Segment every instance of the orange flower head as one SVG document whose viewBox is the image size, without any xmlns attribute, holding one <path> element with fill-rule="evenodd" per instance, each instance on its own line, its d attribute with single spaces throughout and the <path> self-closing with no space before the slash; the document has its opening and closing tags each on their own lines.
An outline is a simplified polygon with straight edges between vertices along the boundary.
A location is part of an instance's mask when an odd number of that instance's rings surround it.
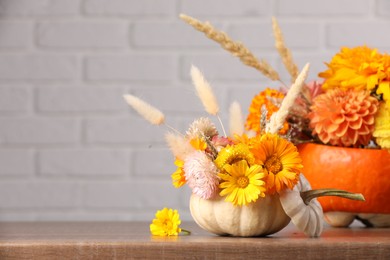
<svg viewBox="0 0 390 260">
<path fill-rule="evenodd" d="M 375 115 L 378 109 L 379 103 L 377 99 L 371 96 L 369 92 L 364 90 L 359 91 L 350 89 L 350 90 L 333 89 L 318 96 L 314 99 L 311 107 L 311 111 L 308 115 L 310 122 L 310 126 L 313 130 L 313 135 L 318 135 L 319 139 L 324 143 L 339 146 L 352 146 L 356 147 L 360 145 L 367 145 L 371 139 L 374 128 L 374 123 Z"/>
<path fill-rule="evenodd" d="M 249 113 L 246 122 L 245 126 L 247 130 L 252 130 L 259 134 L 265 129 L 261 129 L 261 124 L 260 124 L 262 113 L 262 107 L 264 106 L 267 111 L 266 119 L 269 120 L 273 113 L 277 112 L 282 101 L 285 96 L 285 94 L 279 91 L 267 88 L 261 92 L 253 98 L 251 104 L 249 108 Z M 282 135 L 286 134 L 289 128 L 288 122 L 285 122 L 283 128 L 278 132 Z"/>
<path fill-rule="evenodd" d="M 303 167 L 301 158 L 296 147 L 292 143 L 281 137 L 275 134 L 264 134 L 264 135 L 255 137 L 253 143 L 251 150 L 255 158 L 255 164 L 262 165 L 266 174 L 265 181 L 268 194 L 278 193 L 286 189 L 292 189 L 297 183 L 299 179 L 299 175 Z"/>
</svg>

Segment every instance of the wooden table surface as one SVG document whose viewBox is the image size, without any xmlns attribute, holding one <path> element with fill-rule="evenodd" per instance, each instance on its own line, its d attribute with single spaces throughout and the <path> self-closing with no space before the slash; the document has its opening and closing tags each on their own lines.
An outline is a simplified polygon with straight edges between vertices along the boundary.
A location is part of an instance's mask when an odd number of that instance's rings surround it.
<svg viewBox="0 0 390 260">
<path fill-rule="evenodd" d="M 167 237 L 152 237 L 149 232 L 149 223 L 143 222 L 6 222 L 0 224 L 0 259 L 157 259 L 161 258 L 168 259 L 324 259 L 390 259 L 390 229 L 377 229 L 360 227 L 346 228 L 326 228 L 320 238 L 307 238 L 300 232 L 290 225 L 281 231 L 269 237 L 243 238 L 217 236 L 204 231 L 191 222 L 183 222 L 181 227 L 192 231 L 191 236 Z"/>
</svg>

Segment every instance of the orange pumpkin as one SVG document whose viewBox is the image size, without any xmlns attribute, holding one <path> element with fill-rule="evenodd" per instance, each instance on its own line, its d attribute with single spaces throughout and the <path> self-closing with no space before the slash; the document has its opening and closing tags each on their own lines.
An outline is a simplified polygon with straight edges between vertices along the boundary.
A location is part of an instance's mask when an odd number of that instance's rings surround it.
<svg viewBox="0 0 390 260">
<path fill-rule="evenodd" d="M 362 193 L 366 200 L 365 202 L 359 201 L 354 201 L 337 197 L 322 197 L 318 199 L 323 208 L 324 212 L 333 211 L 360 213 L 390 213 L 390 204 L 388 201 L 390 197 L 390 152 L 386 150 L 349 148 L 329 146 L 310 143 L 306 143 L 297 146 L 303 161 L 304 168 L 302 172 L 309 181 L 313 189 L 330 188 L 334 188 L 341 189 L 356 193 Z"/>
</svg>

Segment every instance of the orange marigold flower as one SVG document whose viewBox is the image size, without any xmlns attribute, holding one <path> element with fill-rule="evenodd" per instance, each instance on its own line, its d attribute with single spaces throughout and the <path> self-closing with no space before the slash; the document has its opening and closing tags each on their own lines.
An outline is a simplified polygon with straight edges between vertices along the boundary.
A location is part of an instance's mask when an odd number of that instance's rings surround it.
<svg viewBox="0 0 390 260">
<path fill-rule="evenodd" d="M 301 158 L 296 147 L 292 143 L 281 137 L 275 134 L 264 134 L 264 135 L 255 137 L 256 141 L 253 142 L 254 144 L 251 150 L 255 158 L 255 163 L 263 166 L 266 176 L 265 178 L 267 193 L 272 194 L 287 189 L 292 189 L 297 183 L 299 179 L 299 175 L 303 167 Z"/>
<path fill-rule="evenodd" d="M 314 135 L 318 135 L 319 139 L 324 143 L 339 146 L 352 146 L 367 145 L 371 139 L 374 128 L 374 123 L 375 115 L 378 109 L 379 103 L 377 99 L 371 96 L 369 92 L 363 90 L 359 91 L 349 90 L 333 89 L 318 96 L 314 99 L 311 107 L 311 111 L 308 116 L 310 120 L 310 126 Z"/>
<path fill-rule="evenodd" d="M 262 112 L 261 111 L 264 104 L 267 111 L 266 119 L 269 120 L 273 113 L 277 112 L 282 101 L 285 96 L 285 94 L 279 91 L 267 88 L 261 92 L 253 98 L 251 104 L 249 108 L 249 113 L 246 122 L 245 126 L 247 130 L 253 130 L 259 135 L 263 129 L 261 129 L 260 121 Z M 282 135 L 287 133 L 289 126 L 287 122 L 285 122 L 283 128 L 278 132 Z"/>
<path fill-rule="evenodd" d="M 340 88 L 344 90 L 350 89 L 361 90 L 372 90 L 379 86 L 382 90 L 384 88 L 383 84 L 388 84 L 390 77 L 390 55 L 378 53 L 376 49 L 371 49 L 366 46 L 359 46 L 361 47 L 349 48 L 345 47 L 341 49 L 341 51 L 334 56 L 329 64 L 327 64 L 328 69 L 318 75 L 326 80 L 322 86 L 325 89 L 329 89 Z"/>
</svg>

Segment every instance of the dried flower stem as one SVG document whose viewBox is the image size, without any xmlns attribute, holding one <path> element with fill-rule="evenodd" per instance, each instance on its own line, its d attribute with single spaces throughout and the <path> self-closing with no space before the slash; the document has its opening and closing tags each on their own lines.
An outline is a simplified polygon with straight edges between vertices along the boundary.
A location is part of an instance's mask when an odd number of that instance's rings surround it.
<svg viewBox="0 0 390 260">
<path fill-rule="evenodd" d="M 277 112 L 272 115 L 270 121 L 266 127 L 266 132 L 274 134 L 278 132 L 283 126 L 285 120 L 291 108 L 294 104 L 296 98 L 299 94 L 303 86 L 308 74 L 309 66 L 308 62 L 304 67 L 294 83 L 283 100 L 281 106 Z"/>
<path fill-rule="evenodd" d="M 219 31 L 213 27 L 210 23 L 206 22 L 204 23 L 187 15 L 181 14 L 180 18 L 192 26 L 197 30 L 202 32 L 209 38 L 215 41 L 221 45 L 225 49 L 231 53 L 232 55 L 237 57 L 246 65 L 254 68 L 261 72 L 263 75 L 275 81 L 280 81 L 280 78 L 277 72 L 264 60 L 258 60 L 242 43 L 238 42 L 234 42 L 225 32 Z"/>
<path fill-rule="evenodd" d="M 183 136 L 184 136 L 181 132 L 173 127 L 166 123 L 164 123 L 165 126 L 171 130 L 177 133 L 178 135 Z"/>
<path fill-rule="evenodd" d="M 218 151 L 212 143 L 208 137 L 203 134 L 202 137 L 203 139 L 206 143 L 211 152 L 211 159 L 214 160 L 216 159 L 218 155 Z"/>
<path fill-rule="evenodd" d="M 219 115 L 217 115 L 217 118 L 221 126 L 222 130 L 224 134 L 224 136 L 227 136 L 224 126 L 221 119 Z"/>
<path fill-rule="evenodd" d="M 267 116 L 268 112 L 266 106 L 264 105 L 262 105 L 261 109 L 260 126 L 261 134 L 263 134 L 266 128 L 267 122 Z"/>
<path fill-rule="evenodd" d="M 272 25 L 275 41 L 275 46 L 279 54 L 286 69 L 289 73 L 291 77 L 291 82 L 294 83 L 298 75 L 298 68 L 296 64 L 294 63 L 291 52 L 286 46 L 283 37 L 282 32 L 277 21 L 275 17 L 272 17 Z"/>
</svg>

